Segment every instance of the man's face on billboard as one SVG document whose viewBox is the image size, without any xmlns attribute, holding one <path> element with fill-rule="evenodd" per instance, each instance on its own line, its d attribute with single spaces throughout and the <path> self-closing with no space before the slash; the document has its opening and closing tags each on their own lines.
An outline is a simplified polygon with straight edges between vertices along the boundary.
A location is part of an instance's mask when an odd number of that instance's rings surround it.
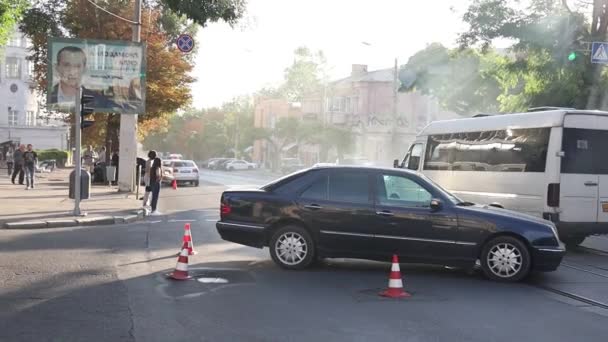
<svg viewBox="0 0 608 342">
<path fill-rule="evenodd" d="M 73 51 L 64 51 L 58 56 L 57 71 L 59 74 L 62 85 L 74 88 L 79 88 L 85 68 L 85 54 L 79 51 L 71 52 Z"/>
</svg>

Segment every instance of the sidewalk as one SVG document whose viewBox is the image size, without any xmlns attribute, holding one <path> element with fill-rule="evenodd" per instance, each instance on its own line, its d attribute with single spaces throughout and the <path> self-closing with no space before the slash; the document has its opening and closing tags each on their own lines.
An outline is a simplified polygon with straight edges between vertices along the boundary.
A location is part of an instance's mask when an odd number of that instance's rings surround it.
<svg viewBox="0 0 608 342">
<path fill-rule="evenodd" d="M 131 222 L 143 217 L 140 201 L 136 200 L 135 194 L 119 194 L 116 187 L 92 185 L 90 198 L 81 202 L 81 211 L 88 214 L 83 217 L 73 217 L 74 201 L 68 198 L 68 177 L 72 169 L 57 169 L 50 173 L 36 173 L 35 189 L 25 190 L 25 185 L 12 185 L 5 169 L 0 169 L 0 228 L 45 228 L 84 225 L 109 224 Z"/>
</svg>

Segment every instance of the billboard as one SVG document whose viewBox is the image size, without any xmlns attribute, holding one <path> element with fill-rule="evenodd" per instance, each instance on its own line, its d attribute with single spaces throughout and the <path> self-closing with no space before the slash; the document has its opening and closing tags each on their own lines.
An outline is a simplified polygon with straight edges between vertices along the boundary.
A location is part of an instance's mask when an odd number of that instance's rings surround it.
<svg viewBox="0 0 608 342">
<path fill-rule="evenodd" d="M 48 49 L 48 70 L 47 107 L 51 110 L 66 112 L 73 112 L 75 104 L 75 97 L 80 86 L 84 94 L 93 96 L 93 100 L 90 106 L 95 108 L 95 112 L 119 113 L 124 114 L 143 114 L 145 110 L 145 45 L 126 41 L 116 41 L 81 39 L 50 38 Z"/>
</svg>

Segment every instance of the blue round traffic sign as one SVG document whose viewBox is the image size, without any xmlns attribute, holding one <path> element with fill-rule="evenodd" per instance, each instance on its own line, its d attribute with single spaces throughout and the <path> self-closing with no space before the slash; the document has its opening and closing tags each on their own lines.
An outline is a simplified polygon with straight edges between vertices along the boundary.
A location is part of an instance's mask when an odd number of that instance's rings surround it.
<svg viewBox="0 0 608 342">
<path fill-rule="evenodd" d="M 194 46 L 194 42 L 193 37 L 187 34 L 181 34 L 177 39 L 177 46 L 179 50 L 185 53 L 190 52 L 193 50 Z"/>
</svg>

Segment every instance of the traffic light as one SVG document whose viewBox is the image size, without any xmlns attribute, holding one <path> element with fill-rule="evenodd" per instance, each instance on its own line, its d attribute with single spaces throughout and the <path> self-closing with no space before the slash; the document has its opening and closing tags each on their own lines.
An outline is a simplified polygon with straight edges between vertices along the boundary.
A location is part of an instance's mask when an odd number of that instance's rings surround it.
<svg viewBox="0 0 608 342">
<path fill-rule="evenodd" d="M 575 61 L 577 57 L 577 53 L 573 51 L 574 52 L 570 52 L 568 56 L 568 60 L 572 62 L 573 61 Z"/>
<path fill-rule="evenodd" d="M 85 95 L 84 93 L 81 97 L 81 129 L 83 129 L 91 126 L 94 124 L 94 120 L 88 120 L 90 119 L 86 118 L 94 112 L 94 108 L 87 106 L 90 103 L 94 101 L 94 96 L 90 95 Z"/>
</svg>

